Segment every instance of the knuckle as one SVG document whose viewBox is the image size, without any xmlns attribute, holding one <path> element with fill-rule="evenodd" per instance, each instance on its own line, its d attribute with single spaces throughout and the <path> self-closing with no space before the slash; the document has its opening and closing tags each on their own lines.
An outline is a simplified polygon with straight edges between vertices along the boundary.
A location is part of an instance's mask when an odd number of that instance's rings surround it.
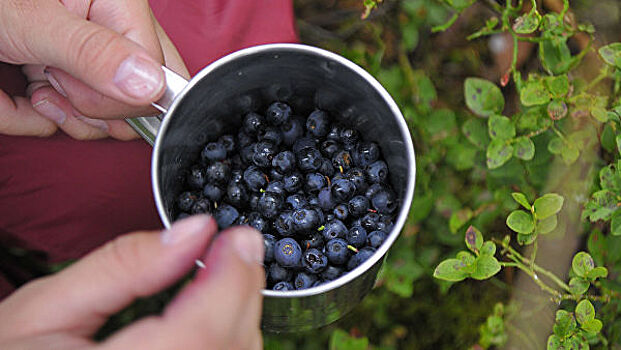
<svg viewBox="0 0 621 350">
<path fill-rule="evenodd" d="M 102 73 L 105 68 L 105 64 L 107 61 L 103 59 L 110 56 L 105 53 L 115 53 L 115 47 L 118 47 L 118 41 L 119 37 L 109 30 L 103 27 L 93 26 L 86 28 L 77 25 L 76 28 L 70 35 L 70 40 L 71 44 L 68 50 L 69 60 L 77 69 L 83 72 L 87 71 L 91 71 L 95 73 Z"/>
<path fill-rule="evenodd" d="M 100 267 L 101 265 L 112 278 L 120 279 L 124 276 L 135 276 L 139 271 L 139 267 L 136 261 L 138 261 L 141 251 L 140 238 L 135 235 L 125 235 L 116 238 L 104 246 L 102 253 L 99 257 L 101 261 Z"/>
</svg>

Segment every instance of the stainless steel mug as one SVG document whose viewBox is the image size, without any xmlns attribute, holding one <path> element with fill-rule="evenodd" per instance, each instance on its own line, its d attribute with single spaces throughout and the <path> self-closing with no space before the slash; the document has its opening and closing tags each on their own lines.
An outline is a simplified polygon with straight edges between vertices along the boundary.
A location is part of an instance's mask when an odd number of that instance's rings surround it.
<svg viewBox="0 0 621 350">
<path fill-rule="evenodd" d="M 268 44 L 240 50 L 220 59 L 206 67 L 188 82 L 165 68 L 168 87 L 164 97 L 154 105 L 164 113 L 160 123 L 160 118 L 137 118 L 129 121 L 154 148 L 152 156 L 152 186 L 159 215 L 167 228 L 171 225 L 176 196 L 181 192 L 183 177 L 180 170 L 189 167 L 204 144 L 227 132 L 235 132 L 240 128 L 242 116 L 248 112 L 264 109 L 268 103 L 278 100 L 287 102 L 297 114 L 307 115 L 316 107 L 326 110 L 340 121 L 357 129 L 364 138 L 378 143 L 389 168 L 391 182 L 399 197 L 399 208 L 394 225 L 385 242 L 369 260 L 339 279 L 305 290 L 280 292 L 269 290 L 262 291 L 264 297 L 262 327 L 270 332 L 294 332 L 320 327 L 338 319 L 354 308 L 372 288 L 387 252 L 398 236 L 405 222 L 413 198 L 415 178 L 415 156 L 410 133 L 399 108 L 384 88 L 366 71 L 343 57 L 318 48 L 295 44 Z"/>
</svg>

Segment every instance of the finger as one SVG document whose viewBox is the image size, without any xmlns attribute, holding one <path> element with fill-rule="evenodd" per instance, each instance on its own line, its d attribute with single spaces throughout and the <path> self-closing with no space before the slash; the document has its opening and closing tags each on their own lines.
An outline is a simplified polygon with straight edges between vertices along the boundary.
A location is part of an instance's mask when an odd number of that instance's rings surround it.
<svg viewBox="0 0 621 350">
<path fill-rule="evenodd" d="M 256 230 L 246 227 L 236 227 L 221 233 L 211 246 L 205 261 L 206 268 L 198 272 L 194 281 L 183 290 L 168 307 L 161 318 L 153 317 L 131 326 L 116 334 L 103 345 L 103 349 L 134 348 L 163 349 L 204 349 L 207 343 L 212 349 L 236 349 L 261 346 L 259 327 L 262 297 L 260 292 L 264 285 L 264 271 L 261 263 L 263 256 L 263 245 L 261 236 Z"/>
<path fill-rule="evenodd" d="M 165 80 L 160 61 L 142 47 L 112 30 L 82 18 L 70 12 L 59 1 L 29 1 L 11 2 L 10 6 L 16 8 L 6 13 L 7 23 L 2 23 L 13 29 L 11 33 L 20 33 L 22 37 L 15 39 L 21 47 L 21 52 L 26 62 L 39 63 L 46 63 L 62 69 L 105 95 L 109 96 L 132 105 L 145 105 L 156 100 L 164 91 Z M 46 35 L 42 35 L 36 26 L 32 26 L 31 22 L 46 23 Z M 28 21 L 23 21 L 24 15 L 28 16 Z M 125 14 L 131 18 L 135 14 Z"/>
<path fill-rule="evenodd" d="M 44 73 L 44 65 L 25 64 L 27 65 L 25 65 L 21 66 L 22 73 L 26 76 L 29 82 L 39 81 L 43 81 L 47 80 L 47 79 Z"/>
<path fill-rule="evenodd" d="M 51 135 L 55 133 L 57 129 L 56 124 L 47 119 L 38 113 L 33 107 L 28 99 L 23 97 L 16 97 L 12 98 L 0 89 L 0 134 L 22 136 L 38 136 L 42 137 Z"/>
<path fill-rule="evenodd" d="M 108 134 L 113 138 L 123 141 L 127 141 L 137 139 L 141 136 L 124 120 L 108 120 L 104 122 L 108 125 Z"/>
<path fill-rule="evenodd" d="M 0 304 L 0 340 L 8 331 L 5 325 L 18 324 L 28 325 L 17 330 L 28 335 L 46 332 L 63 331 L 82 336 L 90 336 L 102 325 L 109 316 L 131 303 L 135 298 L 150 295 L 161 290 L 175 282 L 191 269 L 195 260 L 203 254 L 211 237 L 217 230 L 214 220 L 205 215 L 201 215 L 182 220 L 160 235 L 155 232 L 138 232 L 120 237 L 100 248 L 56 275 L 33 282 L 22 288 Z M 15 327 L 11 326 L 11 332 L 15 333 Z"/>
</svg>

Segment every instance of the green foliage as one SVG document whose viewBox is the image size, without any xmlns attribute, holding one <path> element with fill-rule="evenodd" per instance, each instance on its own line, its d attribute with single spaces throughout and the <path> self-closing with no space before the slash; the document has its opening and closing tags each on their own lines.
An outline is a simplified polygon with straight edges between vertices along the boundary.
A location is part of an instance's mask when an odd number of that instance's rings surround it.
<svg viewBox="0 0 621 350">
<path fill-rule="evenodd" d="M 351 336 L 343 330 L 337 329 L 332 334 L 330 341 L 330 350 L 364 350 L 368 349 L 368 345 L 369 341 L 366 337 L 356 338 Z"/>
<path fill-rule="evenodd" d="M 486 80 L 477 78 L 467 78 L 464 84 L 464 94 L 466 99 L 466 103 L 472 112 L 480 116 L 485 117 L 495 114 L 502 113 L 505 102 L 503 94 L 496 85 Z"/>
</svg>

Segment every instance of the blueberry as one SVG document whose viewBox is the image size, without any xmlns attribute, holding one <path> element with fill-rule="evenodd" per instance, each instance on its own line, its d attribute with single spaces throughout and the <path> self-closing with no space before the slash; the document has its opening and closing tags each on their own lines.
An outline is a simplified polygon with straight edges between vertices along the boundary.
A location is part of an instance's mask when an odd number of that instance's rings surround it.
<svg viewBox="0 0 621 350">
<path fill-rule="evenodd" d="M 346 178 L 353 182 L 356 187 L 356 194 L 365 194 L 365 193 L 369 186 L 365 178 L 365 173 L 362 169 L 358 168 L 351 168 L 346 174 Z"/>
<path fill-rule="evenodd" d="M 245 215 L 241 214 L 233 223 L 231 226 L 234 226 L 247 225 L 248 221 L 247 217 Z"/>
<path fill-rule="evenodd" d="M 359 226 L 352 226 L 346 235 L 346 239 L 349 244 L 357 248 L 361 248 L 366 244 L 367 238 L 367 231 L 363 227 Z"/>
<path fill-rule="evenodd" d="M 311 286 L 311 287 L 315 287 L 320 285 L 324 283 L 325 283 L 325 281 L 321 279 L 317 279 Z"/>
<path fill-rule="evenodd" d="M 326 158 L 322 158 L 322 162 L 318 172 L 328 177 L 332 177 L 335 173 L 335 170 L 332 164 L 331 160 L 330 160 Z"/>
<path fill-rule="evenodd" d="M 206 198 L 202 198 L 195 201 L 190 211 L 192 215 L 210 212 L 212 208 L 211 202 Z"/>
<path fill-rule="evenodd" d="M 376 252 L 375 248 L 368 247 L 364 247 L 357 252 L 359 253 L 354 254 L 349 260 L 347 264 L 347 269 L 351 271 L 360 265 L 369 258 Z"/>
<path fill-rule="evenodd" d="M 315 274 L 323 271 L 327 266 L 328 262 L 328 258 L 319 250 L 314 248 L 310 248 L 304 252 L 302 259 L 302 264 L 306 271 L 310 272 Z"/>
<path fill-rule="evenodd" d="M 379 214 L 371 212 L 366 214 L 362 217 L 360 221 L 360 225 L 368 232 L 374 231 L 377 229 L 377 225 L 379 221 Z"/>
<path fill-rule="evenodd" d="M 199 165 L 192 166 L 188 175 L 187 176 L 187 182 L 190 188 L 197 189 L 202 189 L 207 181 L 205 170 Z"/>
<path fill-rule="evenodd" d="M 289 192 L 290 193 L 294 193 L 301 189 L 302 188 L 303 180 L 302 175 L 296 172 L 288 175 L 284 177 L 283 181 L 285 190 Z"/>
<path fill-rule="evenodd" d="M 229 203 L 238 207 L 243 207 L 247 205 L 248 197 L 249 199 L 246 189 L 244 185 L 240 183 L 231 182 L 227 187 L 226 198 Z"/>
<path fill-rule="evenodd" d="M 277 262 L 281 265 L 285 267 L 296 267 L 300 266 L 300 261 L 302 256 L 302 252 L 299 244 L 292 238 L 287 237 L 280 240 L 276 242 L 274 253 L 274 257 Z"/>
<path fill-rule="evenodd" d="M 327 181 L 325 176 L 319 173 L 309 173 L 306 174 L 304 186 L 307 193 L 316 194 L 323 188 L 327 186 Z"/>
<path fill-rule="evenodd" d="M 363 142 L 358 144 L 358 146 L 355 151 L 354 158 L 354 163 L 358 166 L 364 168 L 370 164 L 378 160 L 380 152 L 379 147 L 376 143 L 370 142 Z"/>
<path fill-rule="evenodd" d="M 249 208 L 253 211 L 257 211 L 258 209 L 258 204 L 261 194 L 259 193 L 254 192 L 252 193 L 251 193 L 248 200 L 248 204 Z"/>
<path fill-rule="evenodd" d="M 221 143 L 217 142 L 209 142 L 203 149 L 201 153 L 201 158 L 205 163 L 216 161 L 220 161 L 226 159 L 227 151 L 225 145 Z"/>
<path fill-rule="evenodd" d="M 234 135 L 227 134 L 226 135 L 222 135 L 219 139 L 218 137 L 218 143 L 222 144 L 225 148 L 228 154 L 229 153 L 230 154 L 235 150 L 236 146 L 235 140 L 233 136 Z"/>
<path fill-rule="evenodd" d="M 341 136 L 341 132 L 342 128 L 338 125 L 333 125 L 330 129 L 330 130 L 326 136 L 327 139 L 330 140 L 339 141 Z"/>
<path fill-rule="evenodd" d="M 342 169 L 342 171 L 346 171 L 350 169 L 353 165 L 353 161 L 350 152 L 345 150 L 342 150 L 338 152 L 332 157 L 332 164 L 335 169 Z"/>
<path fill-rule="evenodd" d="M 312 138 L 307 137 L 303 137 L 296 140 L 295 141 L 293 145 L 292 149 L 295 155 L 298 156 L 299 154 L 307 149 L 316 149 L 316 140 Z"/>
<path fill-rule="evenodd" d="M 332 195 L 331 188 L 327 187 L 320 190 L 317 196 L 318 200 L 318 203 L 321 208 L 325 210 L 328 210 L 334 207 L 335 203 Z"/>
<path fill-rule="evenodd" d="M 319 224 L 319 218 L 316 211 L 309 209 L 302 208 L 294 211 L 292 215 L 293 221 L 293 228 L 295 232 L 302 232 L 315 231 Z"/>
<path fill-rule="evenodd" d="M 266 141 L 261 141 L 254 144 L 254 152 L 252 158 L 253 163 L 257 166 L 263 168 L 269 167 L 272 163 L 272 161 L 277 152 L 277 147 L 271 143 Z"/>
<path fill-rule="evenodd" d="M 270 192 L 266 192 L 261 195 L 258 204 L 257 211 L 263 216 L 269 219 L 276 217 L 280 211 L 282 206 L 283 202 L 282 196 L 276 193 Z"/>
<path fill-rule="evenodd" d="M 256 135 L 263 130 L 266 126 L 264 117 L 256 113 L 251 112 L 246 115 L 243 119 L 242 124 L 243 129 L 247 134 L 252 135 Z"/>
<path fill-rule="evenodd" d="M 333 212 L 335 217 L 336 218 L 342 221 L 346 220 L 349 214 L 347 205 L 343 204 L 340 204 L 335 207 Z"/>
<path fill-rule="evenodd" d="M 296 161 L 294 153 L 290 151 L 282 151 L 275 156 L 272 160 L 272 166 L 281 174 L 287 174 L 294 170 L 295 164 L 296 166 Z"/>
<path fill-rule="evenodd" d="M 320 249 L 323 245 L 324 244 L 324 240 L 323 236 L 320 232 L 316 232 L 314 233 L 313 233 L 306 239 L 301 242 L 303 248 L 307 249 L 314 248 Z"/>
<path fill-rule="evenodd" d="M 304 196 L 300 194 L 293 194 L 289 196 L 288 196 L 285 201 L 285 207 L 288 209 L 292 209 L 292 210 L 301 208 L 308 204 Z"/>
<path fill-rule="evenodd" d="M 367 177 L 370 183 L 380 183 L 385 182 L 388 174 L 388 169 L 386 164 L 383 160 L 379 160 L 370 164 L 366 169 Z"/>
<path fill-rule="evenodd" d="M 325 248 L 325 252 L 329 262 L 335 265 L 341 265 L 348 261 L 349 257 L 349 249 L 347 248 L 348 242 L 341 238 L 336 238 L 327 242 Z"/>
<path fill-rule="evenodd" d="M 379 248 L 386 238 L 387 234 L 383 231 L 377 230 L 378 231 L 374 231 L 369 234 L 367 239 L 368 241 L 368 245 L 374 248 Z"/>
<path fill-rule="evenodd" d="M 209 165 L 206 169 L 206 175 L 208 182 L 213 183 L 226 184 L 229 180 L 231 171 L 229 165 L 221 161 L 217 161 Z"/>
<path fill-rule="evenodd" d="M 269 174 L 269 179 L 277 181 L 280 181 L 284 179 L 284 176 L 275 169 L 273 168 L 271 168 Z"/>
<path fill-rule="evenodd" d="M 344 179 L 338 179 L 333 181 L 331 190 L 332 196 L 336 202 L 346 202 L 354 196 L 356 189 L 354 184 L 350 180 Z"/>
<path fill-rule="evenodd" d="M 393 194 L 387 190 L 383 190 L 378 192 L 372 197 L 371 202 L 375 210 L 376 210 L 380 213 L 385 214 L 389 214 L 395 211 L 397 204 Z"/>
<path fill-rule="evenodd" d="M 208 183 L 204 186 L 203 191 L 203 195 L 204 193 L 205 197 L 212 201 L 216 202 L 220 200 L 223 196 L 224 192 L 220 187 L 214 184 Z"/>
<path fill-rule="evenodd" d="M 384 185 L 383 185 L 379 183 L 375 183 L 371 185 L 370 185 L 365 192 L 365 196 L 370 199 L 377 193 L 382 190 L 384 190 Z"/>
<path fill-rule="evenodd" d="M 348 232 L 347 228 L 343 222 L 337 219 L 329 221 L 324 225 L 324 229 L 322 232 L 325 240 L 328 241 L 335 238 L 344 238 Z"/>
<path fill-rule="evenodd" d="M 264 188 L 267 183 L 267 179 L 265 174 L 258 169 L 258 168 L 254 166 L 250 166 L 244 171 L 243 175 L 243 179 L 247 187 L 252 191 L 258 192 L 260 189 Z"/>
<path fill-rule="evenodd" d="M 248 165 L 253 164 L 253 159 L 255 151 L 255 143 L 250 143 L 250 144 L 243 147 L 240 151 L 240 158 L 243 163 Z"/>
<path fill-rule="evenodd" d="M 341 151 L 341 148 L 336 140 L 324 140 L 320 145 L 320 150 L 322 154 L 326 157 L 331 159 L 334 155 L 340 151 Z"/>
<path fill-rule="evenodd" d="M 267 121 L 274 125 L 280 125 L 286 122 L 290 118 L 291 114 L 291 107 L 285 103 L 279 102 L 274 102 L 267 108 L 266 115 Z"/>
<path fill-rule="evenodd" d="M 293 223 L 292 213 L 289 211 L 286 211 L 279 213 L 273 223 L 274 229 L 282 236 L 290 236 L 294 234 Z"/>
<path fill-rule="evenodd" d="M 313 283 L 317 281 L 317 277 L 315 274 L 311 274 L 306 272 L 301 272 L 296 275 L 296 276 L 294 280 L 294 285 L 296 289 L 305 289 L 310 288 L 313 284 Z"/>
<path fill-rule="evenodd" d="M 348 128 L 342 128 L 340 132 L 340 140 L 343 144 L 347 144 L 352 145 L 356 144 L 359 138 L 359 134 L 356 129 Z"/>
<path fill-rule="evenodd" d="M 263 232 L 267 230 L 269 224 L 267 220 L 266 220 L 257 212 L 252 212 L 248 214 L 247 219 L 247 225 L 251 226 L 252 227 L 261 232 Z"/>
<path fill-rule="evenodd" d="M 222 204 L 217 207 L 214 213 L 214 217 L 217 223 L 220 230 L 230 227 L 235 221 L 239 216 L 238 210 L 230 205 L 226 204 Z"/>
<path fill-rule="evenodd" d="M 237 145 L 239 149 L 241 149 L 246 146 L 254 142 L 252 136 L 249 135 L 242 130 L 240 130 L 237 135 Z"/>
<path fill-rule="evenodd" d="M 289 146 L 293 145 L 296 140 L 303 136 L 304 132 L 303 119 L 296 117 L 292 117 L 286 122 L 280 126 L 282 133 L 283 139 L 283 143 Z"/>
<path fill-rule="evenodd" d="M 293 275 L 292 271 L 282 266 L 277 263 L 270 263 L 267 273 L 268 280 L 272 283 L 277 283 L 283 281 L 287 282 L 291 280 Z"/>
<path fill-rule="evenodd" d="M 307 119 L 306 124 L 307 129 L 313 136 L 318 137 L 322 137 L 326 136 L 329 130 L 329 118 L 326 112 L 321 110 L 316 110 L 311 113 Z"/>
<path fill-rule="evenodd" d="M 365 215 L 368 211 L 370 205 L 369 201 L 366 197 L 361 195 L 358 195 L 349 200 L 348 205 L 348 210 L 351 215 L 355 217 L 359 217 Z"/>
<path fill-rule="evenodd" d="M 185 211 L 186 212 L 190 211 L 192 207 L 197 199 L 198 198 L 196 194 L 192 192 L 187 191 L 182 193 L 181 193 L 177 199 L 177 206 L 181 211 Z"/>
<path fill-rule="evenodd" d="M 273 181 L 269 182 L 265 189 L 266 192 L 269 192 L 278 194 L 284 197 L 286 195 L 286 191 L 284 188 L 284 184 L 280 181 Z"/>
<path fill-rule="evenodd" d="M 344 271 L 341 267 L 334 266 L 330 265 L 328 265 L 328 267 L 320 274 L 321 278 L 327 281 L 331 281 L 336 279 L 342 275 Z"/>
<path fill-rule="evenodd" d="M 311 172 L 318 171 L 323 163 L 323 159 L 318 149 L 314 148 L 306 148 L 298 153 L 296 153 L 297 157 L 297 164 L 299 169 L 304 172 Z"/>
<path fill-rule="evenodd" d="M 272 289 L 276 291 L 287 291 L 294 290 L 294 289 L 293 285 L 289 282 L 283 281 L 276 283 Z"/>
<path fill-rule="evenodd" d="M 318 197 L 312 195 L 308 197 L 308 205 L 311 206 L 319 206 L 319 202 Z"/>
<path fill-rule="evenodd" d="M 266 141 L 271 143 L 277 146 L 281 144 L 283 140 L 283 136 L 282 133 L 279 128 L 278 128 L 272 126 L 265 128 L 265 129 L 259 136 L 259 141 Z"/>
<path fill-rule="evenodd" d="M 239 183 L 243 181 L 243 171 L 240 169 L 234 169 L 231 171 L 230 180 L 230 181 L 235 183 Z"/>
</svg>

